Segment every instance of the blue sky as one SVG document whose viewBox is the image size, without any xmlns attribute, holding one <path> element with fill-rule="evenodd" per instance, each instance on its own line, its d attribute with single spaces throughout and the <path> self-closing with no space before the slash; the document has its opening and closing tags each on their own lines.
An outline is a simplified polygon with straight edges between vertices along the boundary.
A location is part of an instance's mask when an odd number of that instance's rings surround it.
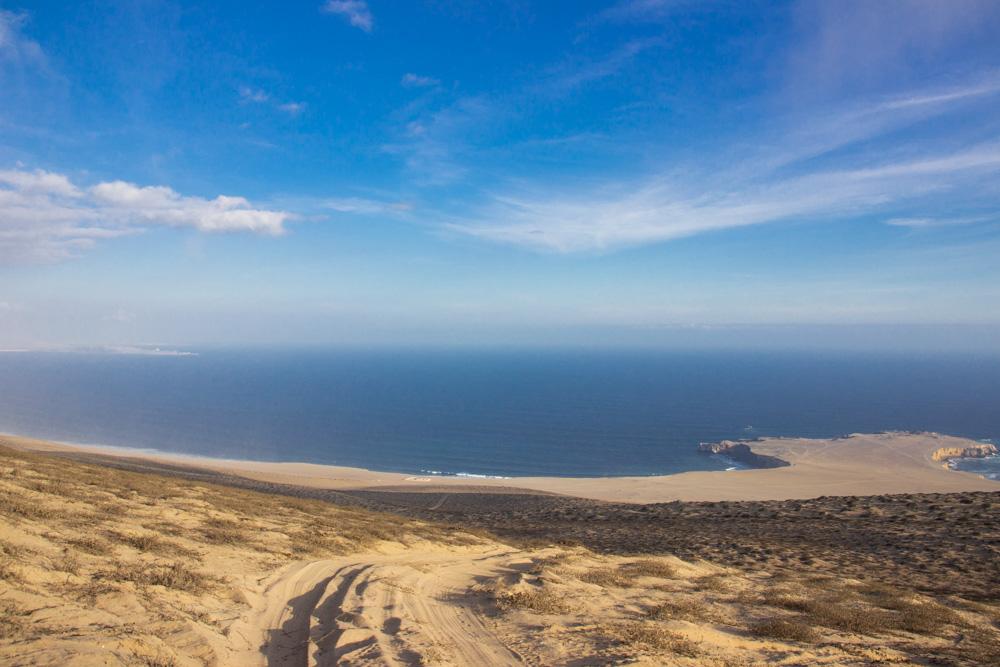
<svg viewBox="0 0 1000 667">
<path fill-rule="evenodd" d="M 990 0 L 926 0 L 762 2 L 659 0 L 565 3 L 323 0 L 297 3 L 0 2 L 0 346 L 271 343 L 800 344 L 1000 348 L 1000 17 L 1000 4 Z"/>
</svg>

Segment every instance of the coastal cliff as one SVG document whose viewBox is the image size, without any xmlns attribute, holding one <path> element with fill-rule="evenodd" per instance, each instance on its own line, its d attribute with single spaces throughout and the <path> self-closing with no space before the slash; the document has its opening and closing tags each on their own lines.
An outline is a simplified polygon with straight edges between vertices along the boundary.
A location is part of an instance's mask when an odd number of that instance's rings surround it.
<svg viewBox="0 0 1000 667">
<path fill-rule="evenodd" d="M 932 457 L 933 461 L 945 461 L 956 458 L 983 458 L 1000 453 L 995 445 L 988 443 L 982 443 L 966 447 L 942 447 L 933 452 Z"/>
<path fill-rule="evenodd" d="M 775 468 L 789 466 L 790 463 L 774 456 L 763 455 L 753 452 L 750 446 L 745 442 L 741 441 L 724 440 L 717 443 L 700 443 L 698 449 L 699 453 L 721 455 L 753 468 Z"/>
</svg>

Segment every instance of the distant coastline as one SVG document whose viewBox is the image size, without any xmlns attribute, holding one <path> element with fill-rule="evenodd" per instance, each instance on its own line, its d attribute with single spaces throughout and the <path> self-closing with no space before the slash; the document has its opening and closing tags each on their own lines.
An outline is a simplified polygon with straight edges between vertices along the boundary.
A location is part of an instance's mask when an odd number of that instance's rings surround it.
<svg viewBox="0 0 1000 667">
<path fill-rule="evenodd" d="M 667 475 L 578 478 L 560 477 L 482 477 L 395 473 L 367 469 L 295 462 L 267 462 L 131 451 L 118 447 L 69 445 L 13 436 L 0 436 L 0 445 L 86 457 L 108 457 L 204 469 L 266 482 L 329 489 L 405 489 L 413 491 L 464 492 L 502 488 L 569 495 L 618 502 L 641 502 L 801 499 L 832 495 L 874 495 L 908 493 L 941 493 L 967 491 L 1000 491 L 1000 482 L 953 469 L 941 463 L 949 458 L 986 455 L 997 448 L 976 441 L 933 433 L 892 432 L 875 434 L 857 434 L 829 439 L 764 438 L 753 442 L 753 449 L 746 443 L 717 444 L 723 452 L 735 445 L 753 461 L 766 461 L 769 466 L 729 471 L 684 472 Z"/>
</svg>

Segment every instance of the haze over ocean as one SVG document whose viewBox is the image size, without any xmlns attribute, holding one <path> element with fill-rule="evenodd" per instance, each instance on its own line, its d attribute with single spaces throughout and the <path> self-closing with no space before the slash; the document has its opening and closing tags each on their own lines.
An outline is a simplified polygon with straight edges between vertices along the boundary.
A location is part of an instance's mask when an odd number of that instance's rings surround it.
<svg viewBox="0 0 1000 667">
<path fill-rule="evenodd" d="M 726 463 L 695 453 L 699 441 L 762 436 L 830 437 L 847 433 L 889 430 L 930 430 L 980 439 L 1000 437 L 1000 359 L 995 356 L 800 352 L 472 350 L 212 349 L 190 356 L 39 352 L 0 354 L 0 431 L 71 442 L 155 449 L 206 456 L 325 463 L 413 473 L 424 471 L 512 476 L 525 475 L 593 476 L 666 473 L 724 467 Z"/>
</svg>

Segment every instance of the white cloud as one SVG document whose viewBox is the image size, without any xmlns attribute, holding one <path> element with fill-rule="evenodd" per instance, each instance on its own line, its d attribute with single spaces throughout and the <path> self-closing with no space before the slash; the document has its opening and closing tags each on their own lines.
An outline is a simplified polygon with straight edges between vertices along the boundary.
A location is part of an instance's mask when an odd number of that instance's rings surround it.
<svg viewBox="0 0 1000 667">
<path fill-rule="evenodd" d="M 436 86 L 440 83 L 439 80 L 431 77 L 418 75 L 413 73 L 406 73 L 401 80 L 401 85 L 408 88 L 429 87 Z"/>
<path fill-rule="evenodd" d="M 48 194 L 69 197 L 78 197 L 82 195 L 81 191 L 68 180 L 64 175 L 47 172 L 40 170 L 31 171 L 15 170 L 0 170 L 0 184 L 6 185 L 23 193 L 36 194 Z"/>
<path fill-rule="evenodd" d="M 374 21 L 372 14 L 367 4 L 364 0 L 328 0 L 322 9 L 328 13 L 340 15 L 346 18 L 350 24 L 366 32 L 372 32 Z"/>
<path fill-rule="evenodd" d="M 290 102 L 279 105 L 279 109 L 293 116 L 297 115 L 304 111 L 305 107 L 305 104 L 296 102 Z"/>
<path fill-rule="evenodd" d="M 17 66 L 44 65 L 45 57 L 41 47 L 34 41 L 24 36 L 22 29 L 27 22 L 28 18 L 27 14 L 22 12 L 14 12 L 0 9 L 0 61 L 7 61 Z"/>
<path fill-rule="evenodd" d="M 251 88 L 243 85 L 239 90 L 240 97 L 245 101 L 249 102 L 262 103 L 268 101 L 270 97 L 265 91 L 258 89 Z"/>
<path fill-rule="evenodd" d="M 144 229 L 155 226 L 184 227 L 204 232 L 225 232 L 246 231 L 278 236 L 284 232 L 284 225 L 293 215 L 286 211 L 255 208 L 243 197 L 219 196 L 212 199 L 182 195 L 165 186 L 140 186 L 122 181 L 101 182 L 89 188 L 80 188 L 62 174 L 42 171 L 0 170 L 0 261 L 52 261 L 70 257 L 104 239 L 139 233 Z"/>
</svg>

